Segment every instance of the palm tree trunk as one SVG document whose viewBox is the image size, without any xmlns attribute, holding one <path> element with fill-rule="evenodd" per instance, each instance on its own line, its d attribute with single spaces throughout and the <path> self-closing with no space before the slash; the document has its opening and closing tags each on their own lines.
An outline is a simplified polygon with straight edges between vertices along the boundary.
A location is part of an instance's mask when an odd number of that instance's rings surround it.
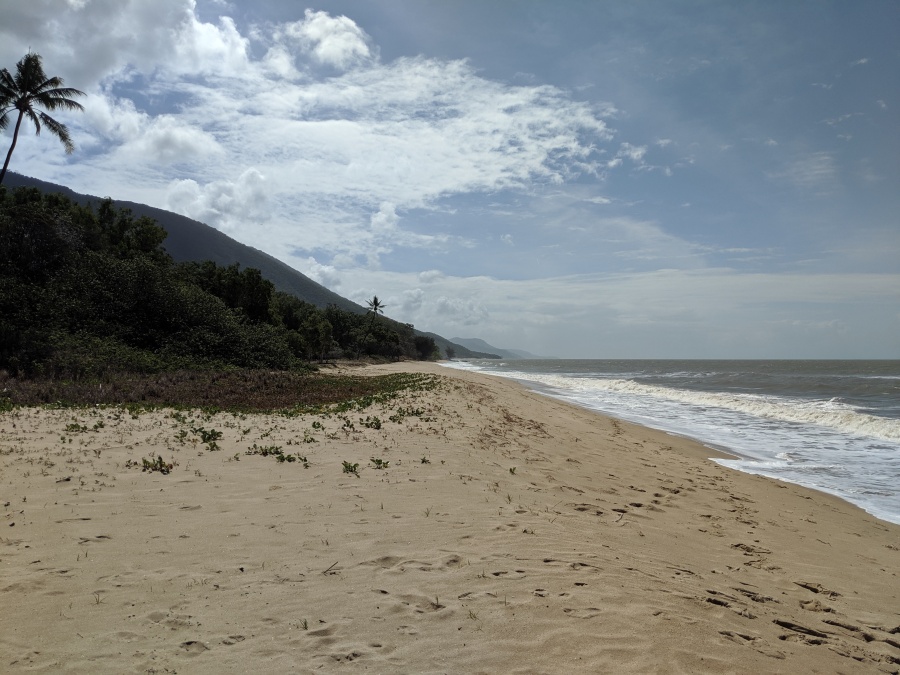
<svg viewBox="0 0 900 675">
<path fill-rule="evenodd" d="M 16 146 L 17 139 L 24 114 L 20 109 L 14 132 L 12 143 L 6 157 L 2 170 L 0 173 L 0 184 L 2 184 L 4 178 L 14 150 Z"/>
</svg>

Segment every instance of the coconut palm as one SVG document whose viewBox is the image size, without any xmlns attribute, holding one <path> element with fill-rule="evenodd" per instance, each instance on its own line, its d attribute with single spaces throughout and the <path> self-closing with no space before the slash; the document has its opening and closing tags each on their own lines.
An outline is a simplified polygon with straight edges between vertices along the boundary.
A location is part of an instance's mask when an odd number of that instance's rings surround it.
<svg viewBox="0 0 900 675">
<path fill-rule="evenodd" d="M 373 312 L 372 322 L 376 319 L 378 314 L 383 314 L 383 310 L 385 306 L 378 298 L 376 294 L 372 299 L 367 301 L 368 309 L 367 311 Z"/>
<path fill-rule="evenodd" d="M 63 87 L 64 81 L 58 77 L 47 78 L 42 66 L 40 54 L 29 52 L 16 65 L 16 74 L 12 74 L 5 68 L 0 71 L 0 130 L 5 129 L 9 124 L 12 111 L 18 111 L 12 142 L 6 157 L 0 176 L 1 185 L 16 145 L 23 118 L 27 117 L 34 123 L 36 136 L 40 134 L 42 125 L 58 138 L 63 145 L 67 154 L 74 151 L 74 146 L 66 126 L 37 108 L 53 111 L 58 109 L 67 110 L 83 110 L 83 106 L 72 99 L 77 96 L 83 96 L 84 92 L 71 88 Z"/>
</svg>

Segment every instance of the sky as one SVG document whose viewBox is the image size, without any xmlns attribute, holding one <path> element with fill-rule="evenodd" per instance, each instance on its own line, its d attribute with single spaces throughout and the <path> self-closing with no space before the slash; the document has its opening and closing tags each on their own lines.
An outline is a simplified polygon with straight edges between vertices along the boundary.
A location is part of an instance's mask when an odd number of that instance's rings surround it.
<svg viewBox="0 0 900 675">
<path fill-rule="evenodd" d="M 50 134 L 22 134 L 9 169 L 90 194 L 140 202 L 190 216 L 281 260 L 344 297 L 362 304 L 377 293 L 390 317 L 448 337 L 479 337 L 496 346 L 567 358 L 900 358 L 900 4 L 894 0 L 725 2 L 708 0 L 324 0 L 310 5 L 294 0 L 0 0 L 0 66 L 10 69 L 29 49 L 41 54 L 46 72 L 85 92 L 83 113 L 60 113 L 77 147 L 70 156 Z M 3 152 L 11 139 L 11 127 L 0 138 Z"/>
</svg>

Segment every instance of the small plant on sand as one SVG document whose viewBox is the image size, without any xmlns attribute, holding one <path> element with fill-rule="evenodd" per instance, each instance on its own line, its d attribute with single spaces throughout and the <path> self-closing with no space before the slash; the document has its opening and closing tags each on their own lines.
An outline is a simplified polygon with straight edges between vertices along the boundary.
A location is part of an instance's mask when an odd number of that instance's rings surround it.
<svg viewBox="0 0 900 675">
<path fill-rule="evenodd" d="M 364 427 L 379 430 L 381 429 L 382 425 L 380 418 L 376 416 L 368 416 L 364 419 L 359 417 L 359 423 Z"/>
<path fill-rule="evenodd" d="M 156 456 L 154 459 L 142 458 L 142 472 L 159 472 L 164 475 L 168 475 L 173 469 L 176 463 L 172 462 L 166 463 L 161 456 Z M 127 467 L 131 461 L 125 463 Z M 136 466 L 136 462 L 130 465 Z"/>
<path fill-rule="evenodd" d="M 375 469 L 386 469 L 389 465 L 389 461 L 386 461 L 380 458 L 374 458 L 374 457 L 370 459 Z"/>
<path fill-rule="evenodd" d="M 424 455 L 421 459 L 421 463 L 424 464 L 429 464 L 431 463 L 429 459 L 425 456 Z"/>
<path fill-rule="evenodd" d="M 272 455 L 278 456 L 284 453 L 281 447 L 273 445 L 269 446 L 259 446 L 254 443 L 253 446 L 244 454 L 251 455 L 260 455 L 264 457 Z"/>
<path fill-rule="evenodd" d="M 355 475 L 359 478 L 359 463 L 351 463 L 343 460 L 343 473 L 346 473 Z"/>
<path fill-rule="evenodd" d="M 515 475 L 517 467 L 510 467 L 509 469 L 509 473 L 512 475 Z"/>
<path fill-rule="evenodd" d="M 311 434 L 308 430 L 304 430 L 304 433 L 303 442 L 307 444 L 312 443 L 316 443 L 317 441 Z"/>
<path fill-rule="evenodd" d="M 223 432 L 213 429 L 208 430 L 202 427 L 192 427 L 191 431 L 195 434 L 200 437 L 202 443 L 206 444 L 209 451 L 214 451 L 220 449 L 216 441 L 220 440 L 223 436 Z"/>
</svg>

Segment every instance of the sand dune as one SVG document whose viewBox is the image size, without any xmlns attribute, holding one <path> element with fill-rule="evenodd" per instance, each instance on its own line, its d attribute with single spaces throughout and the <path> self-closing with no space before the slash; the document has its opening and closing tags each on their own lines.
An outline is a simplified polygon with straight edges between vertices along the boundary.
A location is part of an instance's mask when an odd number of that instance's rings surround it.
<svg viewBox="0 0 900 675">
<path fill-rule="evenodd" d="M 602 417 L 524 390 L 514 383 L 426 364 L 401 364 L 368 368 L 371 373 L 413 369 L 442 375 L 443 386 L 339 418 L 143 413 L 115 409 L 75 410 L 22 409 L 0 414 L 0 672 L 145 673 L 331 672 L 422 673 L 554 673 L 567 672 L 706 673 L 897 672 L 900 668 L 900 530 L 828 495 L 724 469 L 707 459 L 713 452 L 689 441 Z M 307 461 L 284 462 L 247 451 L 275 447 Z M 141 471 L 143 458 L 175 464 L 169 474 Z M 359 465 L 359 476 L 343 471 L 344 463 Z"/>
</svg>

